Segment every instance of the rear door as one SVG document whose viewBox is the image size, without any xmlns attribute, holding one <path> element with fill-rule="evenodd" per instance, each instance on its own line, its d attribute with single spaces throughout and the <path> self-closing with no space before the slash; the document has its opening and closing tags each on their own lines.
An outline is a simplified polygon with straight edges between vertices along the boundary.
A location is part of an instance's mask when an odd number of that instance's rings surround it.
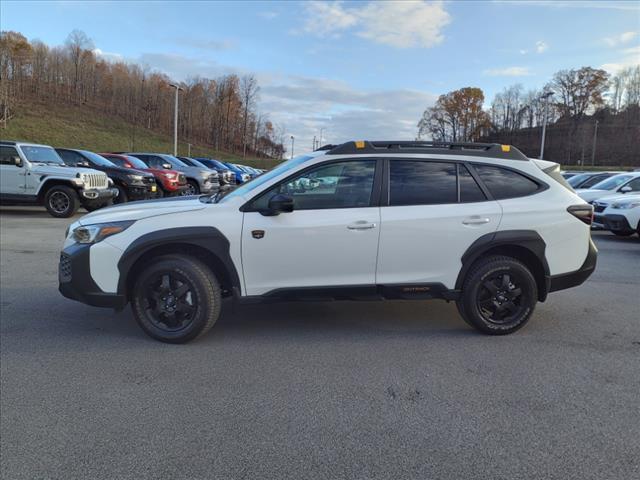
<svg viewBox="0 0 640 480">
<path fill-rule="evenodd" d="M 497 231 L 502 212 L 500 205 L 495 201 L 489 200 L 471 173 L 463 163 L 435 160 L 389 159 L 387 168 L 386 197 L 382 199 L 380 245 L 376 278 L 377 284 L 386 286 L 399 285 L 443 284 L 446 288 L 453 289 L 462 264 L 461 259 L 466 250 L 481 236 Z"/>
</svg>

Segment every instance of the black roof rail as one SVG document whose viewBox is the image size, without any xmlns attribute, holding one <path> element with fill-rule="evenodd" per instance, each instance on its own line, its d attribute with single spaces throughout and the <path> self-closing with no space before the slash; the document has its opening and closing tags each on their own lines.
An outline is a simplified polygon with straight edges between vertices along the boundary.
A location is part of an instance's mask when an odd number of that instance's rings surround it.
<svg viewBox="0 0 640 480">
<path fill-rule="evenodd" d="M 331 150 L 337 147 L 336 145 L 331 144 L 327 144 L 325 145 L 317 148 L 313 151 L 320 151 Z"/>
<path fill-rule="evenodd" d="M 351 141 L 334 147 L 326 153 L 330 155 L 347 154 L 416 153 L 424 153 L 450 155 L 464 155 L 530 161 L 520 150 L 512 146 L 493 143 L 451 142 L 407 141 Z"/>
</svg>

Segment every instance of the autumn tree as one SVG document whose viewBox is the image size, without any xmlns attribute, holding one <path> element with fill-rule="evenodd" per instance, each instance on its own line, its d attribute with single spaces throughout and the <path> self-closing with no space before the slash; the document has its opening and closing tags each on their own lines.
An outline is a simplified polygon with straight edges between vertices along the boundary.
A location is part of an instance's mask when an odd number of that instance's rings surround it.
<svg viewBox="0 0 640 480">
<path fill-rule="evenodd" d="M 479 137 L 483 130 L 489 127 L 489 118 L 482 108 L 484 101 L 484 95 L 481 89 L 472 87 L 466 87 L 440 96 L 433 107 L 428 108 L 423 114 L 422 118 L 418 124 L 418 136 L 429 135 L 433 140 L 446 141 L 474 141 Z"/>
</svg>

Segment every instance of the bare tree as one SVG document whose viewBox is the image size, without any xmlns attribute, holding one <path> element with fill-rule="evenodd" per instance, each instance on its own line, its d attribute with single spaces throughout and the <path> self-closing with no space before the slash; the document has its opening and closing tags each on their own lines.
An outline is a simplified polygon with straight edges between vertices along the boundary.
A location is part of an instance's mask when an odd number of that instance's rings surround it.
<svg viewBox="0 0 640 480">
<path fill-rule="evenodd" d="M 249 110 L 254 107 L 254 106 L 259 90 L 257 79 L 252 75 L 246 75 L 242 77 L 240 85 L 240 92 L 242 97 L 243 107 L 243 127 L 242 134 L 243 154 L 243 158 L 246 158 L 247 142 L 247 127 L 249 119 Z"/>
</svg>

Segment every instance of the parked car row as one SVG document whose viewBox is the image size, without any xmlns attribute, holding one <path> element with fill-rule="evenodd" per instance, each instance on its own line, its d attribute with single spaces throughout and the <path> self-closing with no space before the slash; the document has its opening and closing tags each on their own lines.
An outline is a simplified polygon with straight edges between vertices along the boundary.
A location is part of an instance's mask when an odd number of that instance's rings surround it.
<svg viewBox="0 0 640 480">
<path fill-rule="evenodd" d="M 593 202 L 594 210 L 594 219 L 592 225 L 594 228 L 607 230 L 619 236 L 629 236 L 637 233 L 640 237 L 640 193 L 631 194 L 608 197 Z"/>
<path fill-rule="evenodd" d="M 184 195 L 213 194 L 222 189 L 232 188 L 259 175 L 264 172 L 253 168 L 206 158 L 176 157 L 168 154 L 140 152 L 113 152 L 97 153 L 80 149 L 60 148 L 17 141 L 0 141 L 0 168 L 2 180 L 0 188 L 0 203 L 17 205 L 28 204 L 43 205 L 52 216 L 65 218 L 73 215 L 81 206 L 90 211 L 112 204 L 138 200 L 145 200 L 167 196 Z"/>
</svg>

